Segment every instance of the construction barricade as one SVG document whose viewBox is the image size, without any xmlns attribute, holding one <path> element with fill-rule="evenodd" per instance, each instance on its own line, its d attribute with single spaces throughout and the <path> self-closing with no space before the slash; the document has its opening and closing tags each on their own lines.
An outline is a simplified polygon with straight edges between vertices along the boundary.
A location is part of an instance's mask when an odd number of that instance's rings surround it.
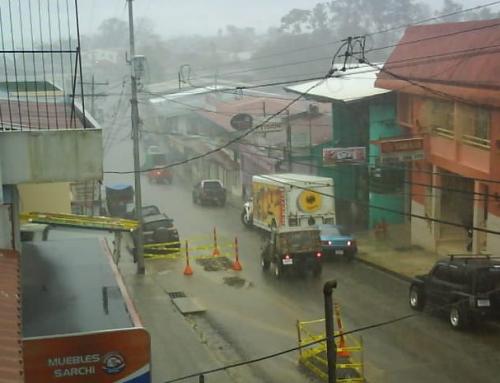
<svg viewBox="0 0 500 383">
<path fill-rule="evenodd" d="M 150 259 L 176 259 L 185 254 L 188 247 L 190 257 L 198 259 L 207 259 L 220 256 L 233 257 L 237 248 L 236 243 L 227 238 L 218 235 L 216 228 L 214 228 L 208 235 L 193 236 L 186 238 L 184 242 L 173 242 L 149 244 L 144 245 L 145 258 Z"/>
<path fill-rule="evenodd" d="M 299 364 L 301 364 L 319 378 L 325 381 L 328 379 L 328 369 L 327 352 L 326 340 L 306 347 L 305 345 L 325 339 L 325 319 L 309 321 L 297 321 L 298 342 L 300 346 L 305 346 L 299 350 Z M 341 325 L 339 331 L 335 331 L 337 351 L 336 374 L 337 382 L 365 382 L 364 374 L 363 347 L 362 338 L 351 335 L 344 335 Z M 336 311 L 337 324 L 341 323 L 338 306 L 336 304 L 335 313 Z"/>
<path fill-rule="evenodd" d="M 32 223 L 48 224 L 55 226 L 62 226 L 80 228 L 113 231 L 120 231 L 131 232 L 135 230 L 138 224 L 137 221 L 133 220 L 111 217 L 97 216 L 90 216 L 70 214 L 31 212 L 29 213 L 21 214 L 21 220 Z"/>
</svg>

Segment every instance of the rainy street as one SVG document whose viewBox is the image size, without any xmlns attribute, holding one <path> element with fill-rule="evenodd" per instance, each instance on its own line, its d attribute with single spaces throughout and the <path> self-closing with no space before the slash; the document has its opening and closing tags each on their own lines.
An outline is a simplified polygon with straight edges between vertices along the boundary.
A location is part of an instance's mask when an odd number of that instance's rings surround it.
<svg viewBox="0 0 500 383">
<path fill-rule="evenodd" d="M 321 278 L 286 276 L 279 281 L 261 271 L 259 259 L 262 237 L 256 232 L 245 228 L 240 221 L 240 211 L 236 206 L 216 207 L 196 205 L 192 203 L 190 186 L 183 183 L 176 176 L 172 185 L 150 185 L 143 176 L 143 205 L 153 204 L 174 219 L 182 240 L 206 238 L 209 243 L 213 227 L 217 227 L 221 244 L 237 236 L 239 241 L 242 271 L 224 270 L 205 271 L 193 252 L 191 261 L 193 276 L 183 276 L 184 260 L 147 260 L 147 277 L 159 287 L 157 293 L 161 295 L 174 291 L 180 291 L 197 300 L 207 311 L 192 315 L 186 318 L 203 341 L 213 352 L 218 363 L 210 368 L 238 361 L 256 358 L 297 346 L 296 320 L 315 320 L 323 317 L 323 282 L 332 279 L 338 280 L 338 287 L 334 292 L 334 301 L 340 304 L 342 322 L 346 331 L 394 319 L 411 313 L 407 300 L 409 283 L 360 262 L 333 261 L 325 263 Z M 500 328 L 492 324 L 485 324 L 470 332 L 453 332 L 444 316 L 425 313 L 405 320 L 359 333 L 363 341 L 366 379 L 371 382 L 415 382 L 428 381 L 451 382 L 494 381 L 500 370 L 498 351 L 500 344 Z M 297 365 L 298 352 L 293 352 L 255 364 L 243 374 L 243 381 L 267 381 L 303 382 L 308 373 Z M 104 169 L 127 170 L 126 156 L 117 154 L 128 150 L 125 142 L 113 147 Z M 157 371 L 153 373 L 160 382 L 162 376 L 174 377 L 167 361 L 160 365 L 161 355 L 154 355 Z M 148 327 L 148 312 L 155 312 L 158 301 L 153 300 L 143 308 L 143 317 Z M 106 182 L 132 181 L 131 176 L 109 175 Z M 243 369 L 235 368 L 232 372 L 234 380 Z M 199 255 L 210 254 L 210 249 Z M 152 332 L 154 346 L 156 335 Z M 198 372 L 189 370 L 185 374 Z"/>
</svg>

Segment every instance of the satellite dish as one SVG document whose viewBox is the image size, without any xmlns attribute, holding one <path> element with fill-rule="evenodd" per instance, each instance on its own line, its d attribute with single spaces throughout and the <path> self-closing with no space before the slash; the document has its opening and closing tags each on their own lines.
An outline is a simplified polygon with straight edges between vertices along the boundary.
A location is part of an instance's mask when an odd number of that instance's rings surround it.
<svg viewBox="0 0 500 383">
<path fill-rule="evenodd" d="M 240 113 L 232 117 L 230 123 L 233 128 L 237 130 L 244 130 L 252 128 L 253 124 L 253 118 L 251 115 L 244 113 Z"/>
</svg>

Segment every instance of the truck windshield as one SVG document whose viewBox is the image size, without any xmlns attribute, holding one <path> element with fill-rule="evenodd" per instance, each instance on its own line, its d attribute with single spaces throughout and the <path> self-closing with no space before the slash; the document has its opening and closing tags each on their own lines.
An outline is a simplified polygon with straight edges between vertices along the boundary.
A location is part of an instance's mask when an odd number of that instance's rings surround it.
<svg viewBox="0 0 500 383">
<path fill-rule="evenodd" d="M 206 181 L 203 183 L 203 187 L 208 190 L 218 190 L 222 187 L 219 181 Z"/>
</svg>

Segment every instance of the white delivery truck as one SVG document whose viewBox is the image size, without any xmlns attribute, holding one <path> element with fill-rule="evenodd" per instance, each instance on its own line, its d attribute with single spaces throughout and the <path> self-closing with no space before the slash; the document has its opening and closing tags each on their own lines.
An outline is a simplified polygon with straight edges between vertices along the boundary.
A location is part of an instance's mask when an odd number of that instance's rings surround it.
<svg viewBox="0 0 500 383">
<path fill-rule="evenodd" d="M 252 198 L 244 204 L 241 216 L 243 224 L 249 227 L 254 226 L 270 232 L 274 228 L 307 227 L 322 224 L 335 224 L 334 186 L 332 178 L 290 173 L 283 174 L 263 175 L 256 175 L 252 177 Z"/>
</svg>

